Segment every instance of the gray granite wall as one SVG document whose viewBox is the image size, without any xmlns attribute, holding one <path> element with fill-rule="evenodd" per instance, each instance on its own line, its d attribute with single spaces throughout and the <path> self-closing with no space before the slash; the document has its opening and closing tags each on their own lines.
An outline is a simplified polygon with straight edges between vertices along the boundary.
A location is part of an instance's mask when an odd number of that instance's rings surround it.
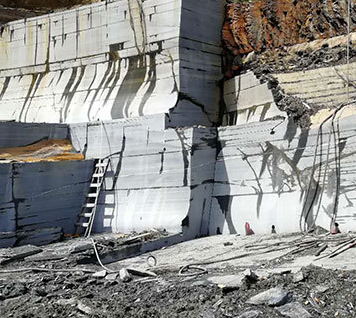
<svg viewBox="0 0 356 318">
<path fill-rule="evenodd" d="M 220 149 L 216 164 L 214 189 L 210 221 L 210 234 L 217 233 L 217 228 L 224 233 L 245 233 L 244 227 L 245 222 L 249 222 L 255 233 L 270 233 L 272 224 L 276 226 L 278 232 L 292 232 L 307 231 L 318 225 L 328 229 L 334 220 L 339 223 L 343 231 L 354 230 L 356 225 L 354 206 L 356 197 L 355 178 L 355 136 L 354 131 L 355 115 L 340 119 L 330 120 L 320 128 L 316 127 L 309 130 L 300 130 L 290 122 L 268 121 L 218 129 Z"/>
<path fill-rule="evenodd" d="M 192 125 L 201 124 L 210 126 L 217 121 L 219 90 L 216 82 L 222 78 L 220 66 L 220 29 L 223 17 L 223 6 L 221 1 L 209 0 L 118 0 L 109 2 L 102 2 L 48 15 L 11 22 L 3 27 L 0 37 L 0 119 L 27 122 L 39 122 L 70 123 L 127 118 L 164 113 L 169 115 L 170 126 Z"/>
<path fill-rule="evenodd" d="M 74 225 L 88 189 L 93 169 L 93 160 L 85 161 L 48 162 L 28 163 L 12 163 L 0 164 L 0 232 L 8 232 L 7 243 L 21 245 L 29 243 L 36 244 L 43 244 L 52 240 L 56 240 L 63 234 L 74 234 Z M 5 242 L 0 234 L 0 245 Z"/>
</svg>

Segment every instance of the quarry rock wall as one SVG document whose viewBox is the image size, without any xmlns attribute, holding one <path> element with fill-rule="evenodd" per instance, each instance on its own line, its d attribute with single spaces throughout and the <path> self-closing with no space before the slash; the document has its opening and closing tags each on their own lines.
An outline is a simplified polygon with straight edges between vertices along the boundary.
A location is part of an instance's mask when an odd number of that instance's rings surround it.
<svg viewBox="0 0 356 318">
<path fill-rule="evenodd" d="M 189 128 L 165 129 L 165 115 L 157 115 L 144 118 L 121 120 L 100 123 L 76 124 L 70 125 L 72 140 L 78 140 L 77 149 L 84 149 L 87 140 L 87 146 L 85 152 L 88 159 L 97 157 L 101 152 L 103 157 L 110 156 L 110 162 L 101 194 L 95 219 L 94 232 L 107 232 L 126 233 L 132 231 L 141 231 L 153 228 L 164 229 L 171 233 L 179 233 L 183 231 L 186 239 L 207 234 L 207 224 L 202 223 L 210 211 L 210 199 L 213 188 L 216 149 L 215 147 L 216 133 L 214 128 Z"/>
<path fill-rule="evenodd" d="M 245 222 L 249 222 L 255 233 L 270 233 L 273 224 L 279 233 L 307 231 L 318 225 L 328 229 L 336 220 L 344 231 L 353 229 L 356 224 L 354 213 L 354 125 L 356 110 L 354 104 L 355 62 L 347 66 L 342 57 L 320 68 L 329 52 L 325 51 L 318 61 L 306 59 L 307 70 L 300 64 L 279 65 L 326 47 L 323 41 L 309 42 L 346 33 L 346 2 L 325 0 L 299 1 L 238 1 L 228 4 L 222 35 L 225 47 L 233 56 L 254 52 L 236 77 L 222 78 L 221 55 L 222 0 L 118 0 L 98 3 L 48 15 L 9 23 L 0 29 L 0 119 L 24 122 L 0 122 L 0 146 L 23 146 L 45 139 L 70 139 L 74 149 L 85 157 L 85 161 L 26 164 L 21 162 L 1 164 L 3 206 L 0 210 L 0 232 L 7 233 L 0 242 L 21 243 L 40 236 L 42 242 L 52 238 L 62 231 L 71 233 L 87 192 L 95 158 L 110 159 L 94 220 L 94 232 L 139 232 L 156 228 L 176 234 L 182 233 L 185 240 L 205 235 L 244 233 Z M 282 49 L 284 56 L 273 69 L 273 53 L 268 59 L 259 52 L 273 50 Z M 327 47 L 337 47 L 340 53 L 345 45 L 346 37 L 328 39 Z M 254 58 L 266 63 L 256 67 Z M 25 191 L 21 188 L 31 183 L 32 188 Z M 19 236 L 21 231 L 35 236 Z M 350 87 L 346 87 L 348 75 L 351 83 Z M 32 124 L 28 122 L 44 122 L 48 124 Z"/>
<path fill-rule="evenodd" d="M 170 117 L 170 126 L 201 124 L 212 125 L 217 121 L 219 92 L 217 81 L 221 78 L 220 57 L 220 26 L 222 22 L 223 9 L 220 1 L 156 0 L 122 0 L 110 2 L 102 2 L 44 16 L 15 21 L 1 27 L 0 42 L 0 58 L 1 62 L 0 81 L 0 119 L 27 122 L 42 122 L 67 123 L 135 117 L 145 115 L 165 113 Z M 209 27 L 201 15 L 201 6 L 210 17 Z M 203 32 L 207 28 L 212 32 Z"/>
<path fill-rule="evenodd" d="M 0 189 L 0 246 L 5 246 L 33 244 L 44 244 L 56 241 L 61 238 L 63 234 L 73 234 L 76 220 L 84 200 L 85 194 L 88 190 L 90 180 L 93 169 L 93 160 L 84 161 L 24 163 L 0 163 L 0 178 L 1 182 Z"/>
<path fill-rule="evenodd" d="M 69 137 L 69 133 L 68 126 L 64 124 L 27 123 L 9 122 L 0 122 L 0 148 L 13 147 L 17 147 L 26 146 L 47 139 L 66 139 Z"/>
<path fill-rule="evenodd" d="M 262 83 L 251 71 L 245 73 L 228 80 L 224 84 L 224 100 L 226 107 L 226 111 L 224 115 L 222 125 L 239 125 L 254 122 L 262 121 L 273 118 L 276 116 L 286 117 L 286 113 L 279 110 L 274 99 L 272 91 L 268 86 L 268 82 Z"/>
<path fill-rule="evenodd" d="M 318 68 L 311 70 L 274 74 L 272 75 L 277 79 L 280 86 L 284 93 L 288 95 L 297 97 L 308 103 L 311 106 L 318 110 L 328 108 L 332 108 L 342 103 L 354 101 L 356 96 L 356 89 L 353 83 L 356 81 L 356 63 L 350 63 L 348 66 L 347 64 L 325 67 Z M 347 78 L 349 78 L 350 83 L 349 87 L 347 87 Z"/>
<path fill-rule="evenodd" d="M 244 222 L 249 222 L 255 233 L 271 233 L 271 226 L 275 225 L 278 232 L 292 232 L 307 231 L 319 225 L 329 230 L 332 223 L 338 221 L 343 231 L 352 230 L 356 225 L 354 210 L 355 199 L 354 174 L 355 151 L 354 146 L 354 128 L 355 116 L 339 119 L 337 114 L 334 120 L 330 120 L 319 128 L 301 130 L 291 122 L 268 121 L 218 129 L 220 148 L 215 171 L 215 182 L 210 221 L 210 233 L 245 233 Z"/>
<path fill-rule="evenodd" d="M 56 241 L 66 234 L 73 234 L 77 217 L 89 187 L 89 184 L 93 170 L 93 160 L 78 161 L 77 160 L 50 162 L 43 158 L 38 162 L 21 162 L 8 160 L 0 161 L 0 246 L 4 247 L 16 245 L 37 244 L 44 244 Z M 68 124 L 50 124 L 7 122 L 0 122 L 0 147 L 1 151 L 11 150 L 12 148 L 28 146 L 47 140 L 66 140 L 70 137 Z M 43 154 L 41 149 L 31 155 L 40 158 Z"/>
</svg>

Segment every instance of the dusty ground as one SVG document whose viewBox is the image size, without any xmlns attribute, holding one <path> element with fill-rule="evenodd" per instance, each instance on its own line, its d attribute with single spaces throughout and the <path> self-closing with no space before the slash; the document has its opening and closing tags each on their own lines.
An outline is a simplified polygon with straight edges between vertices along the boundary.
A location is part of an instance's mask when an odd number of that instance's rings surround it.
<svg viewBox="0 0 356 318">
<path fill-rule="evenodd" d="M 147 269 L 146 257 L 153 254 L 157 261 L 157 266 L 148 268 L 158 276 L 145 278 L 133 276 L 134 280 L 124 283 L 118 278 L 108 276 L 100 278 L 93 277 L 91 273 L 84 273 L 83 269 L 94 272 L 102 269 L 96 264 L 77 265 L 77 260 L 93 253 L 90 249 L 60 260 L 38 261 L 21 260 L 0 266 L 0 317 L 6 317 L 201 317 L 205 318 L 234 317 L 284 317 L 278 312 L 279 307 L 273 307 L 266 305 L 247 305 L 246 300 L 259 293 L 273 287 L 280 287 L 291 293 L 290 302 L 297 303 L 310 315 L 305 316 L 295 312 L 285 317 L 355 317 L 356 295 L 356 265 L 354 261 L 356 254 L 356 249 L 350 249 L 333 258 L 326 257 L 316 262 L 314 254 L 325 242 L 330 247 L 320 255 L 326 256 L 339 245 L 353 237 L 345 235 L 304 237 L 299 235 L 293 236 L 235 236 L 216 236 L 183 243 L 142 256 L 107 265 L 111 271 L 125 267 Z M 179 276 L 180 267 L 189 264 L 198 264 L 207 271 L 201 275 Z M 4 270 L 14 270 L 35 267 L 46 270 L 55 269 L 69 269 L 73 272 L 25 272 L 3 273 Z M 257 281 L 248 279 L 243 273 L 246 268 L 253 270 L 258 276 Z M 193 270 L 183 273 L 195 274 Z"/>
</svg>

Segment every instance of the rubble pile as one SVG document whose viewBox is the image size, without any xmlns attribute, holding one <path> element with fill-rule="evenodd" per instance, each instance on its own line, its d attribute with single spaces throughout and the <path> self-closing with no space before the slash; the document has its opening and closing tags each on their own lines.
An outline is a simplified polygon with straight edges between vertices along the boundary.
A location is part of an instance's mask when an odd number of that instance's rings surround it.
<svg viewBox="0 0 356 318">
<path fill-rule="evenodd" d="M 356 242 L 356 237 L 352 235 L 323 235 L 282 237 L 275 235 L 271 239 L 253 236 L 247 240 L 234 236 L 226 237 L 222 246 L 215 246 L 216 250 L 226 249 L 225 253 L 217 253 L 214 260 L 207 261 L 202 259 L 183 271 L 181 265 L 174 262 L 179 246 L 162 250 L 162 252 L 172 256 L 162 260 L 159 253 L 142 255 L 139 259 L 121 261 L 101 266 L 95 262 L 80 265 L 78 261 L 93 249 L 82 240 L 74 240 L 56 245 L 57 249 L 67 250 L 72 257 L 64 257 L 60 259 L 45 257 L 43 253 L 51 248 L 25 247 L 1 250 L 1 256 L 18 255 L 11 262 L 3 263 L 0 268 L 0 317 L 168 317 L 237 318 L 266 317 L 352 317 L 356 314 L 354 306 L 356 302 L 356 272 L 337 269 L 328 269 L 312 265 L 303 266 L 299 268 L 287 269 L 293 261 L 307 257 L 327 258 L 341 257 L 342 252 L 349 253 Z M 130 238 L 115 238 L 111 237 L 96 239 L 96 245 L 102 249 L 109 245 L 117 245 L 130 242 Z M 262 262 L 251 266 L 244 265 L 244 259 L 256 255 Z M 200 245 L 209 250 L 209 238 L 200 240 Z M 263 261 L 263 255 L 270 255 L 277 252 L 282 252 L 268 261 Z M 185 248 L 189 251 L 191 243 L 186 241 Z M 134 237 L 132 241 L 140 240 L 146 236 Z M 228 252 L 232 252 L 233 257 L 225 258 Z M 237 246 L 235 240 L 246 243 Z M 233 265 L 227 263 L 235 258 Z M 169 266 L 165 265 L 165 261 L 171 262 Z M 142 267 L 137 266 L 137 262 L 141 262 Z M 182 252 L 182 261 L 186 256 Z"/>
<path fill-rule="evenodd" d="M 267 74 L 283 72 L 284 73 L 306 70 L 316 69 L 322 67 L 342 65 L 347 63 L 346 48 L 340 45 L 334 47 L 330 47 L 326 44 L 316 48 L 308 48 L 304 50 L 294 51 L 285 49 L 268 50 L 260 54 L 253 54 L 248 58 L 244 59 L 245 63 L 243 64 L 241 69 L 252 69 L 257 75 L 262 74 Z M 356 52 L 355 46 L 353 44 L 350 48 L 350 63 L 355 62 Z"/>
</svg>

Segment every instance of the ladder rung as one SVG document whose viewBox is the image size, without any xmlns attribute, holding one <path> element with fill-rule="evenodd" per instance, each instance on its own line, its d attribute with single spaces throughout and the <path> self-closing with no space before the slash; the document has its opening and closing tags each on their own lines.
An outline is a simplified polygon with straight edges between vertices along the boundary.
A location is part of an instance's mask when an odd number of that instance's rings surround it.
<svg viewBox="0 0 356 318">
<path fill-rule="evenodd" d="M 100 162 L 102 163 L 98 163 L 97 162 L 96 167 L 107 167 L 108 165 L 108 163 L 106 162 Z"/>
<path fill-rule="evenodd" d="M 91 208 L 95 207 L 95 203 L 86 203 L 85 202 L 84 207 Z"/>
<path fill-rule="evenodd" d="M 92 215 L 92 213 L 84 213 L 80 214 L 81 217 L 90 218 Z"/>
<path fill-rule="evenodd" d="M 93 198 L 98 197 L 98 193 L 88 193 L 87 196 L 88 197 L 92 198 L 95 197 Z"/>
<path fill-rule="evenodd" d="M 76 223 L 77 226 L 86 227 L 90 226 L 89 225 L 89 223 L 87 222 L 83 223 Z"/>
<path fill-rule="evenodd" d="M 96 173 L 91 176 L 94 178 L 99 177 L 103 177 L 104 175 L 104 173 Z"/>
<path fill-rule="evenodd" d="M 92 183 L 91 182 L 90 187 L 97 187 L 97 188 L 101 187 L 102 184 L 100 183 Z"/>
</svg>

